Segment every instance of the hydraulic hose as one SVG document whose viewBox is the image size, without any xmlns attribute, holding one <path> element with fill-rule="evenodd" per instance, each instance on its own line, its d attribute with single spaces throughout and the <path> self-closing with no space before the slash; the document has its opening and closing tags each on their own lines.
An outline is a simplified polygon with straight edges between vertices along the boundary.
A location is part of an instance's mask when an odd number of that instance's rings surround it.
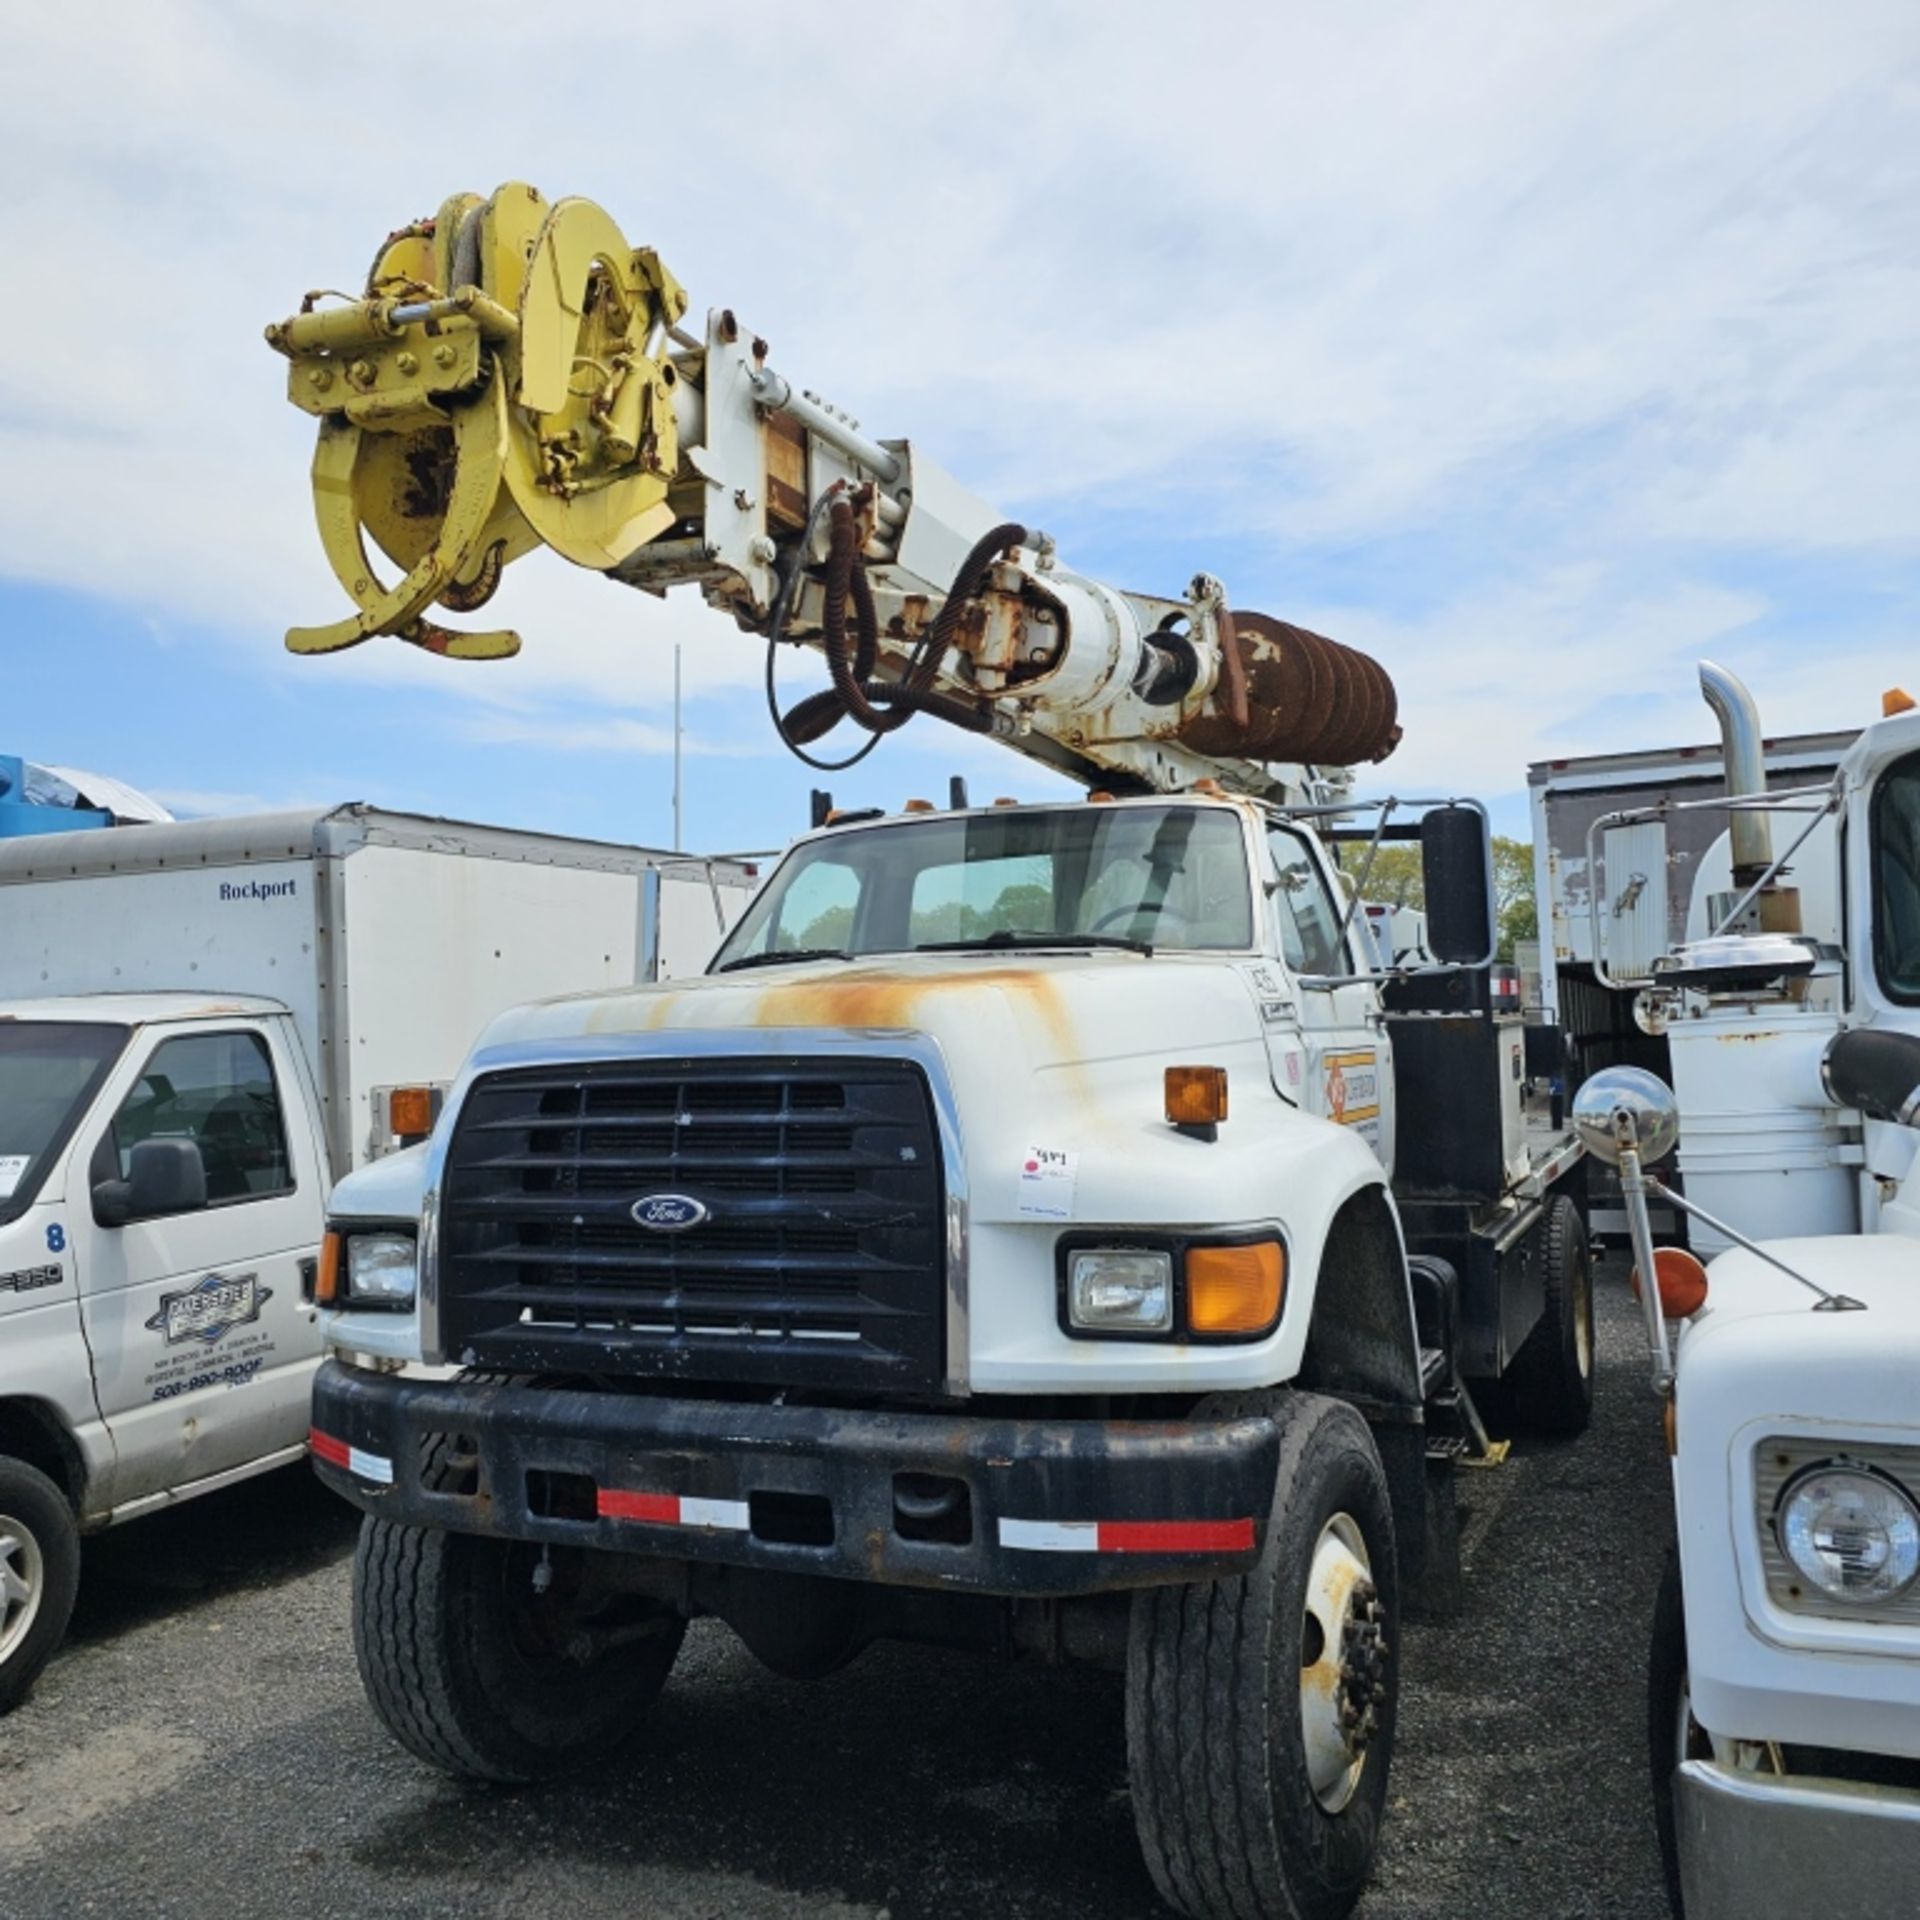
<svg viewBox="0 0 1920 1920">
<path fill-rule="evenodd" d="M 820 770 L 839 770 L 871 750 L 882 734 L 896 730 L 916 713 L 928 713 L 966 731 L 984 734 L 993 731 L 992 711 L 936 691 L 933 682 L 958 629 L 967 602 L 976 596 L 995 558 L 1028 539 L 1025 527 L 1004 522 L 977 541 L 960 565 L 938 616 L 919 640 L 898 680 L 875 678 L 878 655 L 877 615 L 870 584 L 857 551 L 856 500 L 839 493 L 822 498 L 831 516 L 822 623 L 823 645 L 834 685 L 801 701 L 783 715 L 774 712 L 776 728 L 790 752 Z M 802 751 L 844 718 L 850 718 L 872 736 L 850 760 L 826 764 Z M 773 709 L 773 649 L 780 638 L 801 558 L 783 582 L 769 626 L 768 699 Z M 800 548 L 803 555 L 820 512 L 818 504 Z M 846 616 L 852 603 L 852 631 Z"/>
</svg>

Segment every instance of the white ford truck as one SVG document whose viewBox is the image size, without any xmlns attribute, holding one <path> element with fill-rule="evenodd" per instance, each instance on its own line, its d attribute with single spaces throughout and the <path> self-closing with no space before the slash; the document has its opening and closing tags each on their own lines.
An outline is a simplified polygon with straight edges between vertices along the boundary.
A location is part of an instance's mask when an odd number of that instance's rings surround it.
<svg viewBox="0 0 1920 1920">
<path fill-rule="evenodd" d="M 1654 1792 L 1673 1905 L 1690 1920 L 1784 1920 L 1817 1911 L 1840 1920 L 1888 1920 L 1913 1913 L 1920 1876 L 1920 1174 L 1920 714 L 1899 694 L 1845 752 L 1832 778 L 1769 799 L 1756 710 L 1733 676 L 1707 666 L 1702 682 L 1723 723 L 1732 826 L 1699 864 L 1688 940 L 1653 958 L 1638 1017 L 1669 1044 L 1677 1102 L 1651 1073 L 1617 1067 L 1580 1090 L 1575 1116 L 1604 1133 L 1622 1099 L 1656 1135 L 1639 1157 L 1655 1162 L 1676 1139 L 1675 1170 L 1647 1186 L 1686 1220 L 1697 1262 L 1672 1247 L 1653 1252 L 1664 1313 L 1648 1309 L 1655 1382 L 1666 1390 L 1679 1550 L 1655 1609 L 1648 1714 Z M 1658 871 L 1662 810 L 1596 823 L 1642 860 Z"/>
<path fill-rule="evenodd" d="M 1157 1886 L 1187 1915 L 1344 1914 L 1365 1882 L 1387 1797 L 1405 1588 L 1438 1605 L 1456 1577 L 1449 1464 L 1458 1449 L 1490 1450 L 1468 1381 L 1512 1419 L 1577 1431 L 1590 1408 L 1592 1339 L 1577 1143 L 1528 1140 L 1521 1026 L 1493 1008 L 1487 819 L 1469 803 L 1356 802 L 1348 769 L 1390 755 L 1399 737 L 1392 680 L 1369 657 L 1238 606 L 1204 573 L 1177 599 L 1127 592 L 1069 569 L 1045 534 L 1005 521 L 905 440 L 883 441 L 774 370 L 769 345 L 720 308 L 692 335 L 679 283 L 596 206 L 513 183 L 392 232 L 358 301 L 311 300 L 266 336 L 289 361 L 289 398 L 316 417 L 315 511 L 350 610 L 287 637 L 305 655 L 388 637 L 452 660 L 510 656 L 519 635 L 440 625 L 487 602 L 503 567 L 540 544 L 644 592 L 691 586 L 766 640 L 773 718 L 796 753 L 849 723 L 875 742 L 916 715 L 996 740 L 1081 782 L 1084 800 L 833 817 L 788 852 L 702 979 L 530 1006 L 496 1020 L 463 1070 L 429 1142 L 340 1184 L 320 1276 L 331 1356 L 315 1381 L 313 1450 L 323 1476 L 364 1511 L 353 1620 L 368 1695 L 402 1743 L 455 1774 L 511 1781 L 594 1760 L 639 1725 L 696 1614 L 720 1615 L 779 1670 L 826 1674 L 878 1636 L 958 1641 L 1125 1667 L 1137 1823 Z M 1359 909 L 1382 837 L 1418 838 L 1426 866 L 1426 936 L 1386 981 Z M 781 713 L 777 659 L 787 641 L 819 648 L 832 684 Z"/>
<path fill-rule="evenodd" d="M 657 970 L 660 944 L 703 957 L 745 897 L 746 872 L 721 864 L 710 877 L 629 849 L 343 807 L 327 811 L 23 837 L 0 843 L 0 1711 L 17 1702 L 58 1643 L 75 1598 L 79 1535 L 300 1457 L 320 1342 L 312 1296 L 326 1192 L 336 1178 L 429 1128 L 433 1110 L 474 1035 L 496 1011 L 535 992 L 630 981 Z"/>
</svg>

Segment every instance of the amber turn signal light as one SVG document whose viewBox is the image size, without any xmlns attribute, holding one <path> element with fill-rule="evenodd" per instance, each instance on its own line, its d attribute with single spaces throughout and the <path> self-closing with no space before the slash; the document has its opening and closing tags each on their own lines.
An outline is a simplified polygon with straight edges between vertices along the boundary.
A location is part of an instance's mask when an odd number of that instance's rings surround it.
<svg viewBox="0 0 1920 1920">
<path fill-rule="evenodd" d="M 1193 1335 L 1257 1335 L 1269 1332 L 1279 1319 L 1284 1297 L 1285 1252 L 1278 1241 L 1264 1241 L 1248 1245 L 1191 1247 L 1185 1256 L 1186 1328 Z"/>
<path fill-rule="evenodd" d="M 1683 1249 L 1667 1247 L 1655 1251 L 1655 1275 L 1663 1316 L 1669 1320 L 1690 1318 L 1704 1304 L 1708 1293 L 1708 1279 L 1705 1267 L 1695 1255 Z M 1631 1274 L 1631 1286 L 1635 1299 L 1641 1298 L 1641 1281 L 1637 1266 Z"/>
<path fill-rule="evenodd" d="M 337 1232 L 329 1230 L 323 1233 L 314 1288 L 314 1304 L 321 1306 L 334 1306 L 339 1304 L 344 1262 L 343 1237 Z"/>
<path fill-rule="evenodd" d="M 425 1086 L 395 1087 L 388 1096 L 389 1129 L 394 1135 L 402 1137 L 414 1136 L 423 1137 L 431 1133 L 433 1122 L 431 1089 Z"/>
<path fill-rule="evenodd" d="M 1228 1078 L 1226 1068 L 1218 1066 L 1172 1066 L 1165 1070 L 1165 1110 L 1168 1123 L 1177 1127 L 1213 1126 L 1226 1120 L 1228 1112 Z"/>
</svg>

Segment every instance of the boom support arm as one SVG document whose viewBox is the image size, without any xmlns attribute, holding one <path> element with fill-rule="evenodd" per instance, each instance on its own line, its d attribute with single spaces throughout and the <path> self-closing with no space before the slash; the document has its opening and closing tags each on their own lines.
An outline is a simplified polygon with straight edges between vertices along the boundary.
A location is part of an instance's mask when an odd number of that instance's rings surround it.
<svg viewBox="0 0 1920 1920">
<path fill-rule="evenodd" d="M 324 308 L 315 294 L 266 337 L 290 361 L 289 398 L 320 421 L 312 484 L 323 545 L 356 610 L 330 625 L 290 631 L 291 650 L 321 654 L 387 634 L 454 658 L 502 658 L 519 651 L 515 633 L 453 631 L 427 616 L 435 606 L 466 613 L 486 604 L 507 564 L 542 544 L 621 583 L 657 594 L 689 584 L 748 629 L 825 651 L 833 684 L 785 717 L 790 745 L 814 739 L 844 716 L 877 733 L 927 711 L 1096 785 L 1176 791 L 1209 777 L 1236 791 L 1296 797 L 1310 776 L 1386 755 L 1399 738 L 1391 680 L 1365 655 L 1263 615 L 1230 610 L 1220 583 L 1201 573 L 1178 600 L 1121 591 L 1064 566 L 1046 535 L 1010 524 L 904 440 L 874 440 L 850 416 L 791 384 L 729 310 L 709 313 L 703 338 L 682 329 L 687 295 L 650 249 L 633 249 L 599 207 L 510 182 L 487 200 L 461 194 L 384 242 L 359 301 Z M 382 583 L 367 535 L 402 576 Z"/>
</svg>

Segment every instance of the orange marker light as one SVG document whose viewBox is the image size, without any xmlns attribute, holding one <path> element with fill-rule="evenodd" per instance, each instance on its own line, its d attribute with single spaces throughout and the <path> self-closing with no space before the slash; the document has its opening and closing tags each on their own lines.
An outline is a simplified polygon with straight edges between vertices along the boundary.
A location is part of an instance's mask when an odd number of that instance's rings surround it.
<svg viewBox="0 0 1920 1920">
<path fill-rule="evenodd" d="M 1901 713 L 1913 710 L 1917 704 L 1914 698 L 1902 688 L 1893 688 L 1885 691 L 1882 697 L 1883 717 L 1892 717 Z"/>
<path fill-rule="evenodd" d="M 1684 1249 L 1669 1247 L 1655 1250 L 1655 1273 L 1663 1314 L 1667 1319 L 1687 1319 L 1705 1304 L 1709 1288 L 1706 1269 L 1696 1256 Z M 1637 1267 L 1629 1278 L 1635 1299 L 1640 1297 L 1641 1283 Z"/>
<path fill-rule="evenodd" d="M 1172 1066 L 1165 1070 L 1165 1113 L 1168 1123 L 1175 1126 L 1206 1126 L 1225 1121 L 1228 1114 L 1228 1078 L 1226 1068 L 1218 1066 Z"/>
<path fill-rule="evenodd" d="M 329 1230 L 323 1233 L 314 1290 L 315 1305 L 332 1306 L 339 1304 L 343 1265 L 343 1240 L 339 1233 Z"/>
<path fill-rule="evenodd" d="M 1263 1241 L 1252 1245 L 1190 1248 L 1185 1259 L 1187 1330 L 1196 1335 L 1261 1335 L 1271 1330 L 1279 1318 L 1284 1296 L 1285 1252 L 1278 1241 Z"/>
<path fill-rule="evenodd" d="M 433 1123 L 431 1089 L 422 1085 L 392 1089 L 388 1098 L 389 1128 L 397 1136 L 425 1136 L 431 1132 Z"/>
<path fill-rule="evenodd" d="M 931 801 L 923 798 L 909 798 L 905 803 L 904 811 L 909 814 L 918 814 L 931 813 L 937 810 Z"/>
</svg>

